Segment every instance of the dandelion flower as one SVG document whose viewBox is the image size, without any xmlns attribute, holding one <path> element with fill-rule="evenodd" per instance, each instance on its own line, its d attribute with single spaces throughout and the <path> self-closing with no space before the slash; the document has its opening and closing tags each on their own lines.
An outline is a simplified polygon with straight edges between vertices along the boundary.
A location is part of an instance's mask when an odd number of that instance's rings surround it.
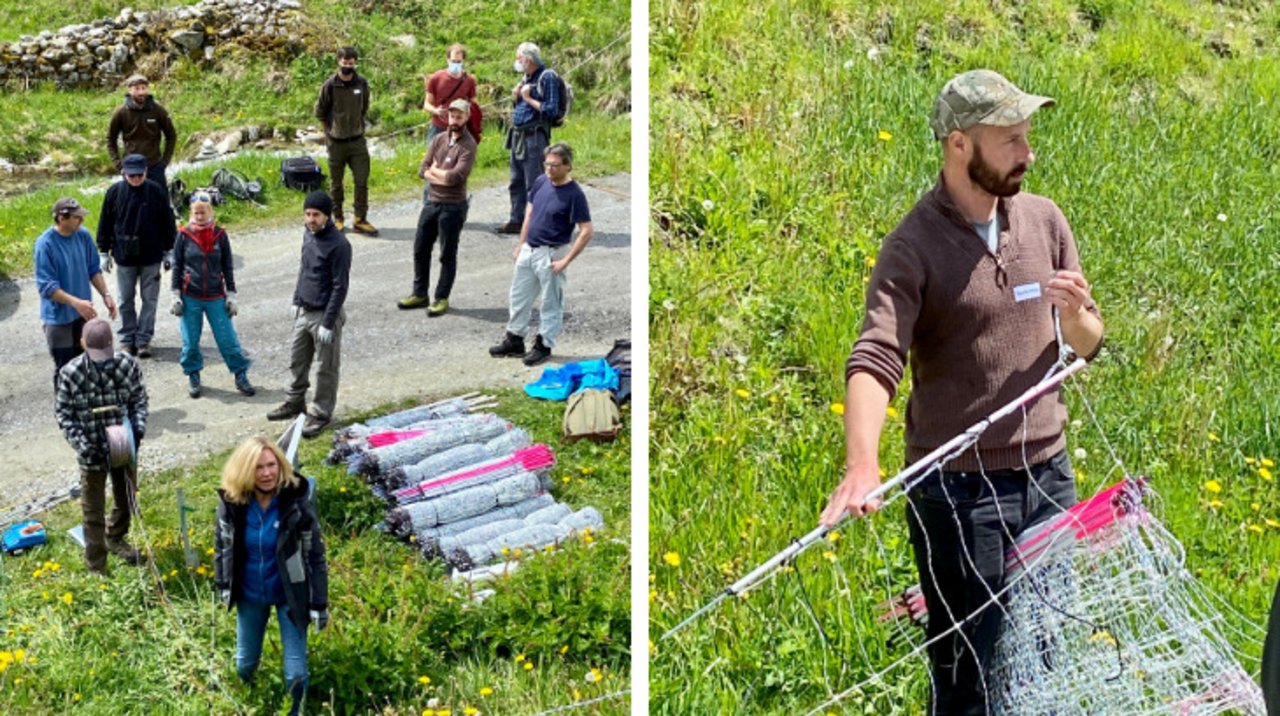
<svg viewBox="0 0 1280 716">
<path fill-rule="evenodd" d="M 1255 502 L 1251 503 L 1251 509 L 1255 511 L 1260 511 L 1261 507 L 1260 503 L 1258 502 Z"/>
<path fill-rule="evenodd" d="M 846 70 L 852 69 L 854 66 L 854 59 L 847 59 L 843 64 L 843 68 Z"/>
<path fill-rule="evenodd" d="M 880 141 L 887 142 L 891 141 L 893 137 L 891 133 L 885 130 L 880 130 L 877 136 Z"/>
<path fill-rule="evenodd" d="M 1251 465 L 1255 463 L 1257 461 L 1252 457 L 1247 455 L 1244 459 L 1245 463 Z"/>
<path fill-rule="evenodd" d="M 1222 492 L 1222 486 L 1218 481 L 1214 480 L 1209 480 L 1204 484 L 1204 488 L 1208 491 L 1216 494 Z"/>
<path fill-rule="evenodd" d="M 829 542 L 834 544 L 836 542 L 841 538 L 841 533 L 837 530 L 833 530 L 827 534 L 826 538 Z"/>
<path fill-rule="evenodd" d="M 837 558 L 833 551 L 828 550 L 823 552 L 823 557 L 829 561 L 835 562 Z"/>
<path fill-rule="evenodd" d="M 73 601 L 73 595 L 69 592 L 65 592 L 61 598 L 66 604 L 70 605 Z"/>
<path fill-rule="evenodd" d="M 581 699 L 581 694 L 577 689 L 573 689 L 573 697 L 575 701 L 580 701 Z"/>
<path fill-rule="evenodd" d="M 1262 466 L 1268 468 L 1274 467 L 1276 463 L 1269 458 L 1263 457 L 1260 462 Z M 55 565 L 55 569 L 58 567 Z"/>
<path fill-rule="evenodd" d="M 1227 215 L 1224 213 L 1219 213 L 1216 218 L 1220 222 L 1221 222 L 1225 223 L 1228 219 Z"/>
<path fill-rule="evenodd" d="M 481 696 L 485 696 L 486 697 L 493 694 L 494 690 L 490 687 L 486 686 L 481 688 L 479 692 Z"/>
<path fill-rule="evenodd" d="M 531 661 L 525 661 L 523 665 L 523 668 L 527 671 L 531 671 L 534 667 Z"/>
<path fill-rule="evenodd" d="M 526 657 L 525 653 L 520 653 L 515 657 L 515 661 L 518 663 L 525 661 Z"/>
<path fill-rule="evenodd" d="M 881 53 L 877 47 L 873 46 L 868 49 L 866 53 L 866 57 L 869 61 L 876 62 L 880 59 Z"/>
<path fill-rule="evenodd" d="M 713 201 L 709 199 L 704 199 L 701 204 L 703 209 L 706 211 L 711 211 L 715 205 Z"/>
<path fill-rule="evenodd" d="M 1073 458 L 1077 460 L 1084 461 L 1087 457 L 1087 452 L 1083 447 L 1079 447 L 1074 450 L 1073 454 Z"/>
<path fill-rule="evenodd" d="M 739 397 L 745 399 L 750 397 L 751 393 L 747 390 L 743 388 L 738 388 L 735 392 Z"/>
<path fill-rule="evenodd" d="M 418 677 L 418 682 L 423 685 L 430 685 L 431 681 L 430 677 L 426 675 L 421 675 L 423 676 Z"/>
<path fill-rule="evenodd" d="M 898 415 L 898 411 L 892 406 L 888 406 L 886 409 L 886 415 L 891 418 L 896 418 Z"/>
<path fill-rule="evenodd" d="M 1265 479 L 1269 481 L 1273 479 L 1273 475 L 1269 469 L 1264 467 L 1258 469 L 1258 474 Z"/>
<path fill-rule="evenodd" d="M 1214 499 L 1209 502 L 1208 506 L 1213 509 L 1220 509 L 1224 507 L 1224 503 L 1220 500 Z"/>
<path fill-rule="evenodd" d="M 560 652 L 562 655 L 567 653 L 570 647 L 566 644 L 561 647 Z"/>
<path fill-rule="evenodd" d="M 594 683 L 602 681 L 603 677 L 599 669 L 593 667 L 585 676 L 585 680 L 589 683 Z"/>
<path fill-rule="evenodd" d="M 1249 524 L 1247 527 L 1249 530 L 1257 533 L 1261 533 L 1264 531 L 1262 527 L 1256 524 Z"/>
<path fill-rule="evenodd" d="M 1207 437 L 1210 442 L 1217 443 L 1221 442 L 1220 438 L 1217 434 L 1213 432 L 1209 432 Z"/>
<path fill-rule="evenodd" d="M 679 554 L 675 552 L 668 552 L 663 555 L 663 561 L 671 567 L 679 567 L 681 563 L 681 559 Z"/>
<path fill-rule="evenodd" d="M 478 714 L 478 710 L 474 707 L 469 706 L 464 709 L 464 714 L 467 716 L 474 716 Z"/>
<path fill-rule="evenodd" d="M 843 416 L 845 411 L 844 404 L 834 402 L 830 404 L 830 410 L 837 415 Z"/>
</svg>

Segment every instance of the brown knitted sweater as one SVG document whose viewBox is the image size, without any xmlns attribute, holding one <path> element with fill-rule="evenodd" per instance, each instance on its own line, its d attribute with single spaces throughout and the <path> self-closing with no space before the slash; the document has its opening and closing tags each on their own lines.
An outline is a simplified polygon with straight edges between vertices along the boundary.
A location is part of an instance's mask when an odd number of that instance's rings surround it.
<svg viewBox="0 0 1280 716">
<path fill-rule="evenodd" d="M 1046 283 L 1057 269 L 1080 271 L 1078 254 L 1068 222 L 1051 200 L 1024 192 L 998 202 L 1001 233 L 997 254 L 993 256 L 953 202 L 940 178 L 884 241 L 866 294 L 866 311 L 862 331 L 846 364 L 846 380 L 858 371 L 873 375 L 892 396 L 902 379 L 909 355 L 913 383 L 906 415 L 906 459 L 914 462 L 1030 388 L 1044 377 L 1058 356 Z M 972 449 L 947 465 L 948 470 L 1004 469 L 1042 462 L 1065 447 L 1066 407 L 1056 390 L 1031 403 L 1025 423 L 1015 414 L 990 427 L 980 438 L 976 452 Z"/>
</svg>

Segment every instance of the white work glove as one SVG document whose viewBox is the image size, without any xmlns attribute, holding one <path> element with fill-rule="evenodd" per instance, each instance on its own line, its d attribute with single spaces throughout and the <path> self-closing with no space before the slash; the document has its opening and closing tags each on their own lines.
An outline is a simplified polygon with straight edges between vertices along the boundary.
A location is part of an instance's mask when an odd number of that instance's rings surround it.
<svg viewBox="0 0 1280 716">
<path fill-rule="evenodd" d="M 332 329 L 327 328 L 321 325 L 318 330 L 317 339 L 320 344 L 325 345 L 330 345 L 333 341 L 333 333 Z"/>
<path fill-rule="evenodd" d="M 323 631 L 327 626 L 329 622 L 329 614 L 327 610 L 313 610 L 315 609 L 309 611 L 311 622 L 315 624 L 318 631 Z"/>
<path fill-rule="evenodd" d="M 234 317 L 238 315 L 238 306 L 235 292 L 227 292 L 225 305 L 228 316 Z"/>
<path fill-rule="evenodd" d="M 169 250 L 164 252 L 162 260 L 163 269 L 167 271 L 171 270 L 172 266 L 173 258 L 173 250 Z"/>
<path fill-rule="evenodd" d="M 113 258 L 109 252 L 100 252 L 100 260 L 102 271 L 106 273 L 110 273 L 113 270 L 114 264 Z"/>
<path fill-rule="evenodd" d="M 224 590 L 220 590 L 219 596 L 221 601 L 224 606 L 229 606 L 231 599 L 231 590 L 227 589 L 222 589 Z"/>
<path fill-rule="evenodd" d="M 184 304 L 180 292 L 176 290 L 172 292 L 173 298 L 173 303 L 171 304 L 170 313 L 175 316 L 181 317 L 184 312 Z"/>
</svg>

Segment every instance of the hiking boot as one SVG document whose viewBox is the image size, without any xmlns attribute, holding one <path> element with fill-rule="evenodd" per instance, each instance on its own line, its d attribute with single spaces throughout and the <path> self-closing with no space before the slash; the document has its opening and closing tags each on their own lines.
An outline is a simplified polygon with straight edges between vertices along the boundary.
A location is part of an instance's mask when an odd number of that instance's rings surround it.
<svg viewBox="0 0 1280 716">
<path fill-rule="evenodd" d="M 547 360 L 551 355 L 551 348 L 544 344 L 541 335 L 538 335 L 530 351 L 524 355 L 522 361 L 525 366 L 535 366 Z"/>
<path fill-rule="evenodd" d="M 122 347 L 123 350 L 131 356 L 137 357 L 138 351 L 137 347 L 133 344 L 124 344 Z"/>
<path fill-rule="evenodd" d="M 194 399 L 199 398 L 202 393 L 202 388 L 200 375 L 198 371 L 188 374 L 189 386 L 189 396 Z"/>
<path fill-rule="evenodd" d="M 331 418 L 318 416 L 313 413 L 309 413 L 303 426 L 301 434 L 303 438 L 313 438 L 319 435 L 331 422 Z"/>
<path fill-rule="evenodd" d="M 425 307 L 430 303 L 429 297 L 420 297 L 415 295 L 411 295 L 399 300 L 397 303 L 398 308 L 405 310 L 420 308 Z"/>
<path fill-rule="evenodd" d="M 428 317 L 436 317 L 441 316 L 448 311 L 449 304 L 447 299 L 440 299 L 431 304 L 428 310 Z"/>
<path fill-rule="evenodd" d="M 256 390 L 247 377 L 247 373 L 243 371 L 235 374 L 235 387 L 240 393 L 246 396 L 255 396 Z"/>
<path fill-rule="evenodd" d="M 355 232 L 373 237 L 378 236 L 378 230 L 363 217 L 357 217 L 352 227 Z"/>
<path fill-rule="evenodd" d="M 524 355 L 525 350 L 523 337 L 517 335 L 506 331 L 504 339 L 500 344 L 490 347 L 489 351 L 492 357 L 516 357 Z"/>
<path fill-rule="evenodd" d="M 152 350 L 151 345 L 149 343 L 136 346 L 136 353 L 137 357 L 146 359 L 152 357 Z"/>
<path fill-rule="evenodd" d="M 494 230 L 498 234 L 513 234 L 517 235 L 521 233 L 522 225 L 520 222 L 507 222 L 500 225 Z"/>
<path fill-rule="evenodd" d="M 304 412 L 304 407 L 290 402 L 286 402 L 281 405 L 267 414 L 267 419 L 273 421 L 291 420 L 300 414 Z"/>
<path fill-rule="evenodd" d="M 141 560 L 141 556 L 137 549 L 124 540 L 112 540 L 108 539 L 106 545 L 108 552 L 117 556 L 127 563 L 136 566 L 140 564 Z"/>
</svg>

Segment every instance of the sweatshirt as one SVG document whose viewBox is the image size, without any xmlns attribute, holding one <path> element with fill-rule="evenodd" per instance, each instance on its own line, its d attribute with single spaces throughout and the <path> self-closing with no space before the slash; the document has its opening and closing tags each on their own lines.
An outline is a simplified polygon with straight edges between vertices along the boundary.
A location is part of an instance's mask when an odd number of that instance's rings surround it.
<svg viewBox="0 0 1280 716">
<path fill-rule="evenodd" d="M 312 233 L 310 229 L 304 229 L 300 267 L 293 300 L 294 305 L 309 310 L 321 310 L 325 312 L 321 322 L 325 328 L 333 329 L 344 304 L 348 291 L 352 252 L 350 243 L 343 232 L 338 231 L 330 220 L 318 233 Z"/>
<path fill-rule="evenodd" d="M 437 134 L 429 146 L 420 166 L 419 175 L 423 175 L 433 162 L 438 164 L 446 171 L 444 184 L 428 183 L 428 200 L 437 203 L 458 203 L 467 201 L 467 180 L 473 165 L 477 146 L 468 129 L 464 125 L 459 139 L 451 144 L 452 138 L 448 131 Z"/>
<path fill-rule="evenodd" d="M 176 146 L 176 131 L 167 110 L 149 95 L 141 105 L 135 104 L 127 93 L 124 104 L 116 110 L 110 121 L 107 138 L 108 153 L 118 167 L 123 155 L 138 153 L 146 157 L 148 166 L 153 166 L 160 162 L 167 164 L 171 161 Z M 118 146 L 118 139 L 123 139 L 123 153 Z M 162 138 L 165 145 L 162 151 Z"/>
</svg>

